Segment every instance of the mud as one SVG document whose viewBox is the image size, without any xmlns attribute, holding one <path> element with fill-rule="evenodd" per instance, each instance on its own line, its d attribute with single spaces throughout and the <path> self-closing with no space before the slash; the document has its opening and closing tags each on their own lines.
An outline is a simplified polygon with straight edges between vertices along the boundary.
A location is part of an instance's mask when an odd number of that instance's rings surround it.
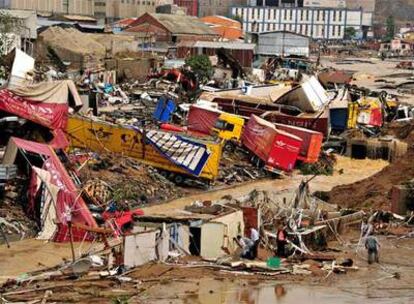
<svg viewBox="0 0 414 304">
<path fill-rule="evenodd" d="M 71 260 L 71 251 L 69 243 L 60 243 L 48 242 L 32 239 L 27 239 L 11 243 L 11 248 L 7 248 L 5 244 L 0 246 L 0 284 L 10 278 L 14 278 L 20 276 L 24 276 L 25 273 L 38 270 L 49 268 L 61 263 L 65 260 Z M 76 252 L 75 253 L 78 257 L 83 252 L 92 248 L 98 249 L 102 247 L 102 245 L 85 243 L 83 244 L 75 243 Z"/>
<path fill-rule="evenodd" d="M 408 79 L 405 74 L 412 74 L 412 71 L 404 69 L 396 69 L 396 65 L 403 60 L 395 59 L 388 59 L 384 61 L 374 57 L 377 54 L 372 54 L 373 58 L 368 58 L 369 62 L 352 61 L 353 58 L 345 58 L 348 60 L 348 64 L 339 64 L 335 60 L 338 58 L 326 57 L 321 60 L 323 66 L 335 68 L 339 70 L 344 70 L 356 73 L 353 78 L 352 83 L 360 87 L 364 87 L 374 91 L 383 91 L 384 82 L 378 82 L 378 80 L 385 80 L 391 82 L 392 86 L 385 91 L 397 95 L 400 101 L 407 104 L 414 105 L 414 95 L 401 92 L 397 87 L 401 84 L 405 83 Z"/>
<path fill-rule="evenodd" d="M 194 194 L 177 199 L 164 204 L 147 207 L 143 209 L 146 214 L 168 213 L 168 210 L 181 209 L 186 206 L 197 200 L 201 201 L 206 200 L 214 200 L 219 199 L 225 195 L 230 195 L 234 197 L 239 197 L 247 194 L 254 190 L 278 191 L 285 190 L 291 190 L 296 189 L 302 180 L 310 178 L 310 176 L 304 176 L 296 172 L 291 176 L 280 179 L 267 179 L 245 183 L 245 184 L 228 187 L 215 188 L 214 190 L 200 193 L 198 191 Z M 310 191 L 329 191 L 334 187 L 340 185 L 353 183 L 377 173 L 389 164 L 381 160 L 352 160 L 346 157 L 338 156 L 334 172 L 332 176 L 318 176 L 310 182 Z M 361 168 L 366 168 L 362 172 Z"/>
<path fill-rule="evenodd" d="M 364 249 L 360 248 L 356 251 L 359 233 L 355 230 L 345 235 L 343 245 L 336 242 L 329 243 L 331 247 L 344 250 L 343 255 L 352 258 L 359 271 L 349 271 L 345 274 L 327 274 L 304 276 L 299 275 L 289 276 L 279 276 L 271 280 L 253 275 L 230 275 L 216 271 L 201 269 L 188 269 L 182 268 L 178 270 L 174 267 L 167 268 L 159 265 L 150 265 L 130 275 L 143 280 L 142 287 L 145 291 L 141 294 L 131 298 L 131 303 L 149 303 L 162 304 L 166 303 L 181 304 L 196 303 L 209 304 L 218 303 L 222 304 L 239 303 L 259 304 L 276 303 L 368 303 L 414 303 L 414 289 L 411 282 L 414 272 L 414 263 L 410 258 L 414 245 L 414 239 L 398 239 L 384 236 L 380 237 L 381 248 L 380 264 L 368 265 L 365 257 L 366 253 Z M 399 278 L 393 278 L 394 273 L 399 273 Z M 150 279 L 157 277 L 155 282 Z"/>
</svg>

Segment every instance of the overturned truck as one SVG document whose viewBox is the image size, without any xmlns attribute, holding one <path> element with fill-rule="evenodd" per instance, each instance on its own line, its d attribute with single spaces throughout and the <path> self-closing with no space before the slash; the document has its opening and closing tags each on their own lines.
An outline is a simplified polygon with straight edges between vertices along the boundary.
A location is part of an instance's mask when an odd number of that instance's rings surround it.
<svg viewBox="0 0 414 304">
<path fill-rule="evenodd" d="M 182 184 L 188 180 L 195 180 L 210 184 L 218 175 L 222 148 L 220 142 L 202 140 L 157 130 L 152 130 L 140 129 L 133 126 L 121 125 L 114 124 L 95 119 L 78 116 L 73 116 L 68 119 L 67 134 L 73 148 L 80 148 L 90 150 L 96 152 L 110 152 L 134 158 L 159 170 L 161 174 L 178 184 Z"/>
</svg>

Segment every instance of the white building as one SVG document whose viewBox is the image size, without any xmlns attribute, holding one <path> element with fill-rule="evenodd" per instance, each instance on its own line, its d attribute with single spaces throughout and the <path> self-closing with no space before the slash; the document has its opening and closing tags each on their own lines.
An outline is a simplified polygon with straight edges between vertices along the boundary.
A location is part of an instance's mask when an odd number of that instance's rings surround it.
<svg viewBox="0 0 414 304">
<path fill-rule="evenodd" d="M 371 30 L 373 16 L 372 13 L 367 13 L 362 10 L 351 10 L 344 8 L 324 8 L 296 7 L 284 8 L 280 7 L 258 6 L 253 6 L 249 7 L 231 7 L 231 16 L 237 16 L 241 17 L 244 32 L 291 31 L 317 39 L 343 39 L 345 34 L 345 29 L 352 26 L 356 31 L 359 38 L 373 37 Z"/>
</svg>

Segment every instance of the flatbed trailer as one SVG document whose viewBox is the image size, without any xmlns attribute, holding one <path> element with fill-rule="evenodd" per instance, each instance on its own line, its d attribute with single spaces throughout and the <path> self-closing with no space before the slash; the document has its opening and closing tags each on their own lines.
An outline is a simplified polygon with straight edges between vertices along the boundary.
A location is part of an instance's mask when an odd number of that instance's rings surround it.
<svg viewBox="0 0 414 304">
<path fill-rule="evenodd" d="M 132 126 L 114 124 L 107 122 L 86 117 L 75 115 L 68 118 L 67 134 L 72 147 L 85 149 L 96 152 L 109 152 L 134 158 L 143 163 L 158 169 L 169 178 L 178 183 L 182 183 L 185 179 L 189 177 L 209 183 L 215 180 L 219 173 L 219 166 L 222 150 L 221 142 L 209 141 L 204 141 L 200 139 L 188 138 L 206 146 L 210 154 L 206 163 L 198 176 L 192 174 L 176 164 L 158 150 L 147 138 L 145 134 L 148 130 L 140 130 Z"/>
</svg>

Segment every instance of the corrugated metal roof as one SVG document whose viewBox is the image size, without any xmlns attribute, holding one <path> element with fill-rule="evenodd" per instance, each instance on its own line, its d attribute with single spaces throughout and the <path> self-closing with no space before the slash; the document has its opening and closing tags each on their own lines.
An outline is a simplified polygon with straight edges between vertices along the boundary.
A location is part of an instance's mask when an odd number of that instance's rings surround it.
<svg viewBox="0 0 414 304">
<path fill-rule="evenodd" d="M 38 16 L 37 20 L 38 28 L 45 27 L 47 27 L 61 24 L 74 25 L 75 23 L 76 22 L 63 21 L 59 21 L 51 20 L 43 18 L 39 18 Z"/>
<path fill-rule="evenodd" d="M 91 22 L 95 22 L 98 21 L 94 18 L 89 16 L 77 15 L 64 15 L 63 17 L 71 21 L 80 21 Z"/>
<path fill-rule="evenodd" d="M 216 36 L 217 35 L 214 30 L 213 30 L 207 25 L 200 21 L 198 18 L 189 16 L 182 15 L 160 14 L 148 14 L 157 20 L 171 32 L 171 33 L 176 34 L 201 35 L 212 35 Z"/>
<path fill-rule="evenodd" d="M 262 35 L 263 37 L 263 35 L 280 34 L 290 34 L 294 36 L 300 36 L 306 38 L 310 40 L 310 37 L 305 35 L 290 31 L 285 31 L 282 30 L 278 31 L 274 31 L 256 32 L 251 32 L 251 34 Z"/>
<path fill-rule="evenodd" d="M 230 42 L 210 41 L 198 41 L 193 44 L 193 47 L 206 48 L 222 48 L 227 49 L 246 50 L 254 50 L 256 46 L 255 44 L 239 42 Z"/>
</svg>

